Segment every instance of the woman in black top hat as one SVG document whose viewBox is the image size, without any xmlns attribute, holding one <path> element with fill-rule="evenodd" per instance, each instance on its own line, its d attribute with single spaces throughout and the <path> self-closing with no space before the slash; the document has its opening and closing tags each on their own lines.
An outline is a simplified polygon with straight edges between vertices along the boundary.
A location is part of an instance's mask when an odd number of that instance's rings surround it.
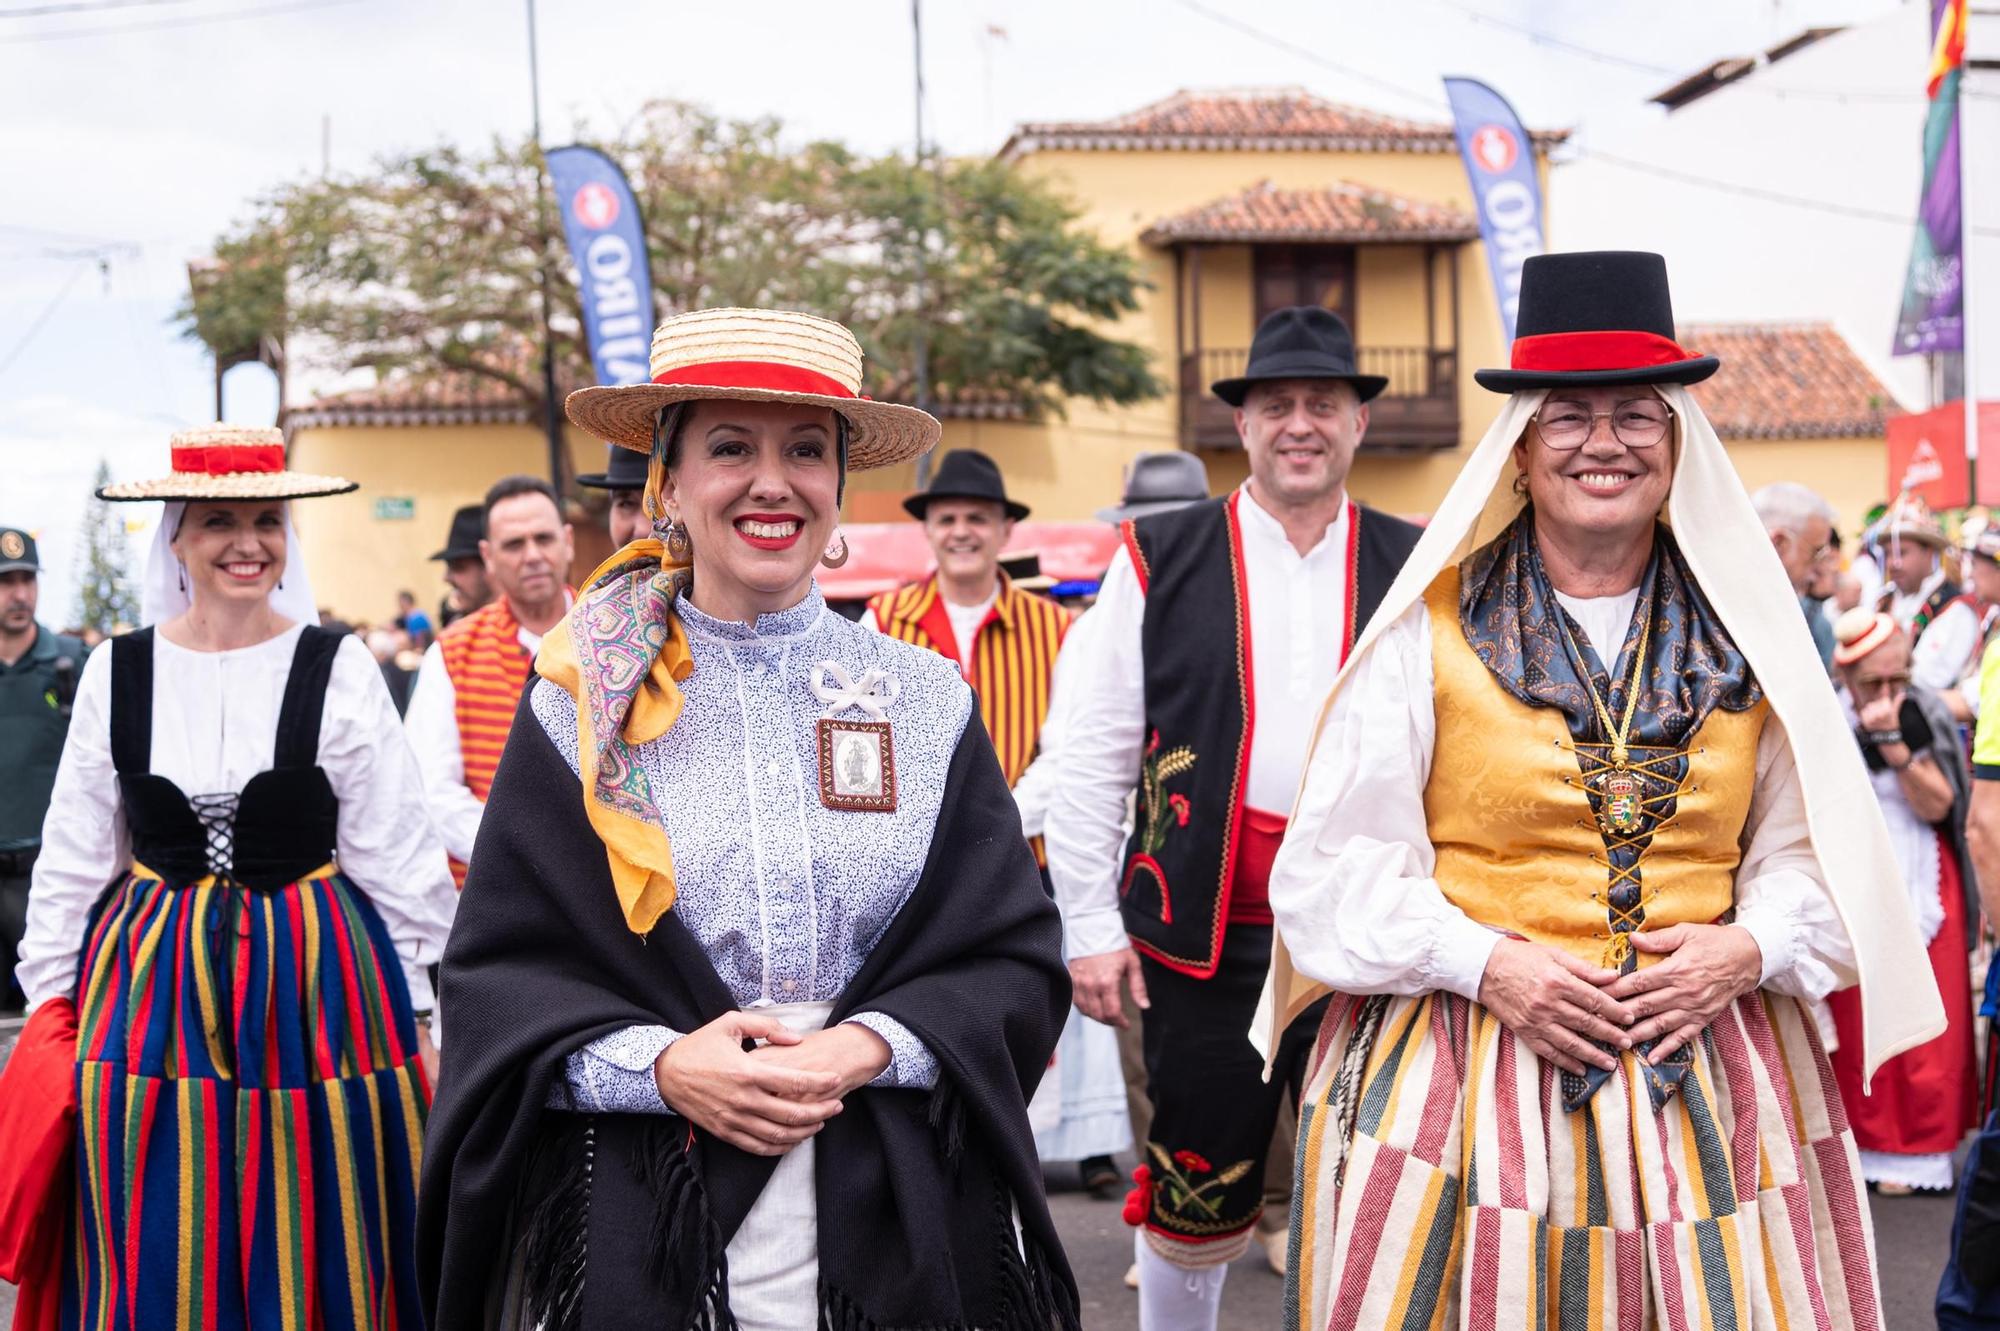
<svg viewBox="0 0 2000 1331">
<path fill-rule="evenodd" d="M 1288 1323 L 1304 1326 L 1879 1327 L 1870 1227 L 1851 1133 L 1809 1004 L 1860 978 L 1868 1068 L 1941 1029 L 1940 1006 L 1872 796 L 1770 543 L 1689 385 L 1717 364 L 1676 344 L 1663 260 L 1647 253 L 1590 253 L 1529 258 L 1511 367 L 1477 372 L 1481 385 L 1512 395 L 1439 509 L 1332 693 L 1270 886 L 1280 936 L 1272 980 L 1273 1031 L 1331 989 L 1302 1113 Z"/>
</svg>

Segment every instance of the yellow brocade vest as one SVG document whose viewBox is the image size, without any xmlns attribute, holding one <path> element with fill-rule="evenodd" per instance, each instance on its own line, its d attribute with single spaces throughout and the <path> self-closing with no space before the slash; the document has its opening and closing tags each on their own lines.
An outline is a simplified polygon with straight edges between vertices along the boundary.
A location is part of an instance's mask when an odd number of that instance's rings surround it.
<svg viewBox="0 0 2000 1331">
<path fill-rule="evenodd" d="M 1436 745 L 1424 797 L 1429 835 L 1436 852 L 1436 879 L 1447 898 L 1475 921 L 1616 969 L 1624 948 L 1614 947 L 1607 898 L 1611 872 L 1605 843 L 1582 785 L 1579 762 L 1564 714 L 1555 708 L 1528 706 L 1503 688 L 1469 646 L 1460 627 L 1458 568 L 1442 572 L 1426 593 L 1435 687 Z M 1671 814 L 1658 822 L 1638 863 L 1644 932 L 1682 923 L 1712 923 L 1730 911 L 1767 702 L 1743 711 L 1714 710 L 1688 739 L 1688 775 Z M 1634 951 L 1641 967 L 1656 959 Z"/>
</svg>

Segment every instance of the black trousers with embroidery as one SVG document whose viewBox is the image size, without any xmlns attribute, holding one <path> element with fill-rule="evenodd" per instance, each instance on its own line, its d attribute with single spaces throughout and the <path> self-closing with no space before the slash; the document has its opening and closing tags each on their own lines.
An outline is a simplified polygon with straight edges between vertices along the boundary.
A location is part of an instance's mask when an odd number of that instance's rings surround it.
<svg viewBox="0 0 2000 1331">
<path fill-rule="evenodd" d="M 1232 924 L 1227 929 L 1217 972 L 1207 980 L 1192 978 L 1141 954 L 1150 1008 L 1142 1014 L 1143 1042 L 1153 1116 L 1142 1162 L 1151 1170 L 1152 1198 L 1145 1226 L 1157 1235 L 1186 1244 L 1212 1246 L 1216 1263 L 1232 1260 L 1244 1247 L 1263 1206 L 1265 1167 L 1280 1107 L 1298 1100 L 1307 1055 L 1324 1006 L 1316 1005 L 1293 1024 L 1282 1038 L 1270 1082 L 1263 1081 L 1261 1059 L 1248 1037 L 1271 957 L 1272 927 Z M 1182 1264 L 1200 1264 L 1207 1255 L 1177 1248 Z"/>
</svg>

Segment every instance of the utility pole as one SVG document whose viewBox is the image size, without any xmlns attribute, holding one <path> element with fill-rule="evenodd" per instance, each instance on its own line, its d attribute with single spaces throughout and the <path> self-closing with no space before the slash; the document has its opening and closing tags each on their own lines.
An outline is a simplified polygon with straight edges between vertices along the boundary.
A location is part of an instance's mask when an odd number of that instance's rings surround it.
<svg viewBox="0 0 2000 1331">
<path fill-rule="evenodd" d="M 1975 141 L 1986 142 L 1984 124 L 1975 135 L 1974 122 L 1980 120 L 1983 100 L 1993 95 L 1986 86 L 2000 81 L 2000 4 L 1994 0 L 1972 0 L 1967 4 L 1965 45 L 1957 111 L 1959 135 L 1961 266 L 1962 368 L 1965 444 L 1971 480 L 1971 499 L 1977 503 L 1980 460 L 1979 364 L 1976 350 L 1983 344 L 1977 318 L 1987 307 L 1975 293 L 1974 278 L 1987 270 L 1985 253 L 1975 265 L 1972 252 L 1978 248 L 1978 224 L 1987 214 L 1982 193 L 1990 188 L 1975 170 Z"/>
<path fill-rule="evenodd" d="M 921 410 L 932 411 L 929 368 L 927 319 L 929 300 L 927 267 L 928 215 L 920 212 L 917 240 L 916 266 L 917 306 L 913 348 L 917 400 L 915 404 Z M 921 0 L 910 0 L 914 53 L 915 123 L 915 157 L 912 165 L 920 172 L 926 150 L 924 114 L 925 100 L 922 32 L 921 25 Z M 915 483 L 920 491 L 929 484 L 931 458 L 927 452 L 918 456 L 915 462 Z"/>
<path fill-rule="evenodd" d="M 532 109 L 532 128 L 537 176 L 536 229 L 543 347 L 542 361 L 549 476 L 559 496 L 564 492 L 564 456 L 566 451 L 561 406 L 557 398 L 548 259 L 550 245 L 548 180 L 541 130 L 535 0 L 526 0 Z"/>
</svg>

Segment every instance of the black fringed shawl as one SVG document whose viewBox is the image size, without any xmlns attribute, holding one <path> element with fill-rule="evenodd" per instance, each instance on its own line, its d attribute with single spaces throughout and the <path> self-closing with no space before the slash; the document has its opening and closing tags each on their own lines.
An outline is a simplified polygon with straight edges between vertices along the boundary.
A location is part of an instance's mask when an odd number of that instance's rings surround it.
<svg viewBox="0 0 2000 1331">
<path fill-rule="evenodd" d="M 602 846 L 585 821 L 578 780 L 523 701 L 495 781 L 442 969 L 449 1023 L 439 1090 L 429 1121 L 418 1218 L 419 1273 L 433 1331 L 478 1327 L 729 1328 L 725 1247 L 775 1167 L 668 1115 L 575 1115 L 543 1108 L 569 1052 L 634 1023 L 692 1031 L 736 1006 L 693 936 L 671 910 L 645 939 L 628 930 L 616 903 Z M 897 1328 L 1075 1329 L 1077 1291 L 1046 1206 L 1025 1106 L 1050 1060 L 1070 1001 L 1056 911 L 1043 891 L 1009 791 L 976 711 L 955 749 L 928 857 L 914 892 L 833 1008 L 832 1023 L 865 1008 L 897 1017 L 937 1055 L 942 1070 L 935 1092 L 861 1088 L 816 1138 L 821 1327 L 839 1331 Z"/>
</svg>

